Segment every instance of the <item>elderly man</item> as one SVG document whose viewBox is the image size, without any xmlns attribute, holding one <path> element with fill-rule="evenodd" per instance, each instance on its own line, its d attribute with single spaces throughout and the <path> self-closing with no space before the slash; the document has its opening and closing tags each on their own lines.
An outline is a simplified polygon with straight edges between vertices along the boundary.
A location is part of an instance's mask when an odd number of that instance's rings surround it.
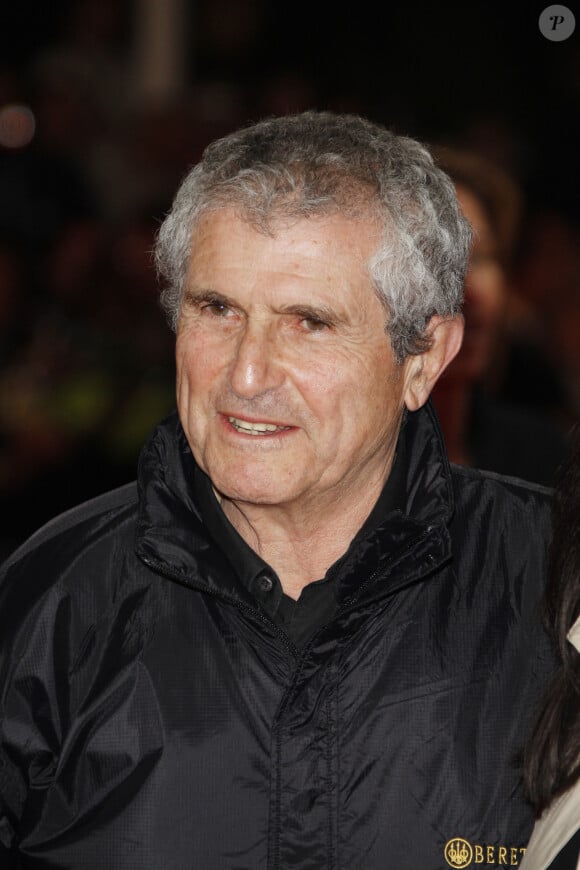
<svg viewBox="0 0 580 870">
<path fill-rule="evenodd" d="M 137 868 L 141 870 L 304 870 L 518 866 L 533 820 L 521 796 L 516 756 L 551 663 L 538 618 L 549 507 L 545 490 L 449 465 L 428 396 L 462 341 L 460 302 L 470 234 L 449 181 L 422 146 L 357 117 L 310 113 L 263 122 L 214 143 L 184 181 L 158 236 L 157 260 L 165 282 L 163 302 L 177 333 L 177 415 L 160 424 L 141 456 L 139 482 L 74 509 L 39 532 L 5 565 L 0 604 L 1 716 L 0 843 L 22 868 Z"/>
</svg>

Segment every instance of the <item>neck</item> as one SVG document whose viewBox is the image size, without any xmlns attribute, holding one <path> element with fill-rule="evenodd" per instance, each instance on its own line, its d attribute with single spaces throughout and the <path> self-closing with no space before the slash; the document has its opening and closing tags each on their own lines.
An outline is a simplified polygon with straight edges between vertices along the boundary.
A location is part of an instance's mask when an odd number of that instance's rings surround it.
<svg viewBox="0 0 580 870">
<path fill-rule="evenodd" d="M 229 520 L 244 540 L 276 571 L 285 594 L 297 600 L 306 585 L 324 577 L 331 565 L 343 555 L 375 505 L 390 471 L 392 463 L 391 457 L 387 473 L 372 485 L 357 487 L 356 492 L 342 493 L 326 500 L 326 504 L 308 508 L 302 503 L 296 506 L 254 505 L 222 499 L 222 507 Z"/>
</svg>

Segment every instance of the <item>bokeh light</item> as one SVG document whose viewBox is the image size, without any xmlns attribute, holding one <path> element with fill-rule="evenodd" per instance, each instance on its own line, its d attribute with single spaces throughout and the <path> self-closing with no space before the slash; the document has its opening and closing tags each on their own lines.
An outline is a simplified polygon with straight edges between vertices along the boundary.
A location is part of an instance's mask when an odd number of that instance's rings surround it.
<svg viewBox="0 0 580 870">
<path fill-rule="evenodd" d="M 34 137 L 36 126 L 36 122 L 35 117 L 32 111 L 28 106 L 20 104 L 13 104 L 4 106 L 0 110 L 0 145 L 6 148 L 16 149 L 25 147 L 31 142 Z"/>
</svg>

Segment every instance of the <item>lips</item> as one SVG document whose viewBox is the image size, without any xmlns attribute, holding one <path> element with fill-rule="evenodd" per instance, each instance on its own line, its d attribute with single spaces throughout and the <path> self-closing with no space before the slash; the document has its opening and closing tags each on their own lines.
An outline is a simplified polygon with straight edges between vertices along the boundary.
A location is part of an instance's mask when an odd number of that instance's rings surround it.
<svg viewBox="0 0 580 870">
<path fill-rule="evenodd" d="M 270 435 L 279 432 L 287 431 L 293 427 L 285 426 L 281 426 L 273 423 L 257 421 L 250 421 L 231 416 L 227 416 L 228 421 L 235 430 L 241 433 L 253 436 L 261 436 Z"/>
</svg>

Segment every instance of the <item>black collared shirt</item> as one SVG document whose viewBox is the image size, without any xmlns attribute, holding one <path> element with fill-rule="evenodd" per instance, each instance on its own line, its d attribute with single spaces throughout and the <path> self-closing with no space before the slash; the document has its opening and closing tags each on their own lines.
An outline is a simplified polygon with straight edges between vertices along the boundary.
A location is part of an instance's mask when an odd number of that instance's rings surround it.
<svg viewBox="0 0 580 870">
<path fill-rule="evenodd" d="M 405 461 L 402 439 L 400 440 L 391 472 L 375 505 L 361 528 L 352 540 L 347 552 L 329 568 L 324 578 L 310 583 L 303 589 L 299 598 L 295 600 L 285 594 L 276 572 L 246 543 L 226 517 L 215 494 L 209 478 L 196 466 L 194 481 L 194 496 L 201 509 L 203 519 L 211 536 L 230 561 L 239 579 L 253 595 L 266 614 L 287 633 L 296 646 L 303 646 L 314 633 L 331 619 L 337 608 L 335 590 L 342 566 L 348 554 L 366 542 L 372 534 L 395 509 L 403 509 L 405 497 Z"/>
</svg>

